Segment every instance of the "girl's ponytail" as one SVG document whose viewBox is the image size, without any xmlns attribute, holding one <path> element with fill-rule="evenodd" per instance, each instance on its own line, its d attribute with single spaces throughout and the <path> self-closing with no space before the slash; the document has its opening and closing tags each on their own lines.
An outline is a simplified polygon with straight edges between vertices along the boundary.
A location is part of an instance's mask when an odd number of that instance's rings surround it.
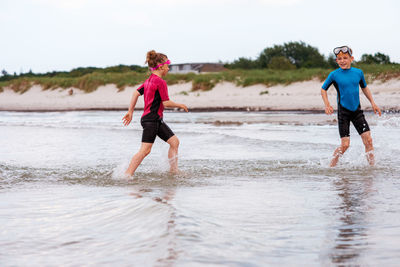
<svg viewBox="0 0 400 267">
<path fill-rule="evenodd" d="M 152 51 L 147 52 L 146 58 L 146 62 L 150 68 L 154 68 L 155 67 L 159 64 L 165 62 L 165 61 L 167 58 L 167 56 L 161 53 L 158 53 L 154 50 L 150 50 Z"/>
</svg>

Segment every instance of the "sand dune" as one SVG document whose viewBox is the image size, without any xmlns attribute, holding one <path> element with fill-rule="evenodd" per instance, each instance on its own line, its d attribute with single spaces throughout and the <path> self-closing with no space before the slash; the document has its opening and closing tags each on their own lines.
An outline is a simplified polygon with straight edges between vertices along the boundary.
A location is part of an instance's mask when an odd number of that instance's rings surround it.
<svg viewBox="0 0 400 267">
<path fill-rule="evenodd" d="M 257 85 L 246 87 L 238 87 L 231 83 L 225 82 L 218 84 L 210 91 L 191 91 L 191 83 L 186 83 L 169 86 L 169 95 L 173 101 L 186 104 L 191 109 L 239 109 L 262 110 L 323 110 L 323 104 L 320 94 L 321 82 L 316 80 L 299 82 L 288 85 L 279 85 L 268 87 L 261 85 Z M 120 93 L 114 84 L 99 87 L 93 93 L 87 93 L 75 88 L 48 90 L 43 90 L 40 86 L 36 85 L 22 95 L 7 88 L 0 95 L 0 110 L 27 111 L 70 110 L 101 109 L 127 109 L 132 93 L 137 87 L 128 87 Z M 391 109 L 400 110 L 400 79 L 393 79 L 383 83 L 378 81 L 368 85 L 372 92 L 376 103 L 384 110 Z M 336 91 L 333 86 L 328 90 L 331 103 L 336 108 Z M 361 105 L 366 110 L 370 109 L 370 104 L 360 90 Z M 137 109 L 143 109 L 143 98 L 139 98 Z M 73 95 L 68 94 L 68 89 L 73 89 Z"/>
</svg>

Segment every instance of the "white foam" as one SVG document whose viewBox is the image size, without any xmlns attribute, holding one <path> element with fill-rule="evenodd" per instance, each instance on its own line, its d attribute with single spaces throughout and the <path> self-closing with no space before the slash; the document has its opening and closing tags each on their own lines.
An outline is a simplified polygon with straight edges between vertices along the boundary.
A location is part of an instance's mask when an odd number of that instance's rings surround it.
<svg viewBox="0 0 400 267">
<path fill-rule="evenodd" d="M 133 177 L 130 176 L 125 174 L 126 169 L 128 168 L 129 162 L 130 161 L 125 161 L 121 163 L 114 168 L 112 174 L 112 179 L 119 180 L 127 180 Z"/>
</svg>

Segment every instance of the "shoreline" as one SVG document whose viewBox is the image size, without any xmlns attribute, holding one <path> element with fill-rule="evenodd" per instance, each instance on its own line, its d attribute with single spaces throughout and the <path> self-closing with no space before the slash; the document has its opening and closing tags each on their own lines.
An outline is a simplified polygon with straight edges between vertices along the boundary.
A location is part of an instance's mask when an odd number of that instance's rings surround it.
<svg viewBox="0 0 400 267">
<path fill-rule="evenodd" d="M 221 107 L 223 108 L 215 107 L 210 107 L 208 108 L 195 108 L 189 109 L 189 112 L 197 113 L 208 112 L 256 112 L 291 113 L 318 114 L 324 114 L 324 110 L 310 109 L 280 109 L 258 108 L 234 107 Z M 127 109 L 119 108 L 78 108 L 76 109 L 72 108 L 70 109 L 32 109 L 28 110 L 20 109 L 12 109 L 6 110 L 0 109 L 0 113 L 5 112 L 22 112 L 20 113 L 29 112 L 39 113 L 60 112 L 70 112 L 93 111 L 127 111 Z M 387 112 L 390 113 L 400 113 L 400 109 L 386 109 L 381 111 L 383 113 Z M 175 109 L 165 109 L 164 112 L 182 112 Z M 363 109 L 364 112 L 369 113 L 373 113 L 372 109 Z M 144 108 L 135 108 L 135 112 L 142 112 Z"/>
<path fill-rule="evenodd" d="M 284 85 L 265 86 L 261 84 L 244 87 L 240 87 L 228 82 L 222 82 L 216 85 L 212 90 L 204 91 L 197 90 L 193 92 L 191 83 L 182 83 L 169 86 L 169 97 L 175 102 L 187 104 L 189 111 L 196 112 L 241 111 L 262 112 L 270 111 L 287 112 L 324 113 L 324 107 L 320 92 L 322 83 L 316 79 Z M 0 95 L 0 111 L 21 112 L 56 112 L 79 111 L 127 111 L 129 106 L 132 93 L 138 86 L 130 86 L 121 91 L 113 83 L 99 87 L 93 92 L 87 93 L 75 88 L 44 90 L 38 85 L 33 86 L 23 94 L 16 93 L 10 88 L 6 88 Z M 400 79 L 396 78 L 383 82 L 377 81 L 368 85 L 375 101 L 382 111 L 400 112 Z M 369 102 L 360 89 L 360 101 L 362 109 L 367 112 L 372 110 Z M 328 99 L 336 111 L 336 89 L 332 86 L 328 91 Z M 135 108 L 138 112 L 144 108 L 143 97 L 140 97 Z M 72 94 L 68 93 L 72 90 Z"/>
</svg>

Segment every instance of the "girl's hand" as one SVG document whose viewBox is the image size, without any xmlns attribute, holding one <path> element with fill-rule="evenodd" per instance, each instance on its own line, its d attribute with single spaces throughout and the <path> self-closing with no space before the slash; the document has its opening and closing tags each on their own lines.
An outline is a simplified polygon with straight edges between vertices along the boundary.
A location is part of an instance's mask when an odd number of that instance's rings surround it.
<svg viewBox="0 0 400 267">
<path fill-rule="evenodd" d="M 375 114 L 379 114 L 380 117 L 381 115 L 381 111 L 379 107 L 374 103 L 372 104 L 372 108 Z"/>
<path fill-rule="evenodd" d="M 124 126 L 125 126 L 129 125 L 132 119 L 132 113 L 128 112 L 122 119 Z"/>
<path fill-rule="evenodd" d="M 186 105 L 182 104 L 181 103 L 180 108 L 181 108 L 185 110 L 187 113 L 188 111 L 188 109 Z"/>
</svg>

